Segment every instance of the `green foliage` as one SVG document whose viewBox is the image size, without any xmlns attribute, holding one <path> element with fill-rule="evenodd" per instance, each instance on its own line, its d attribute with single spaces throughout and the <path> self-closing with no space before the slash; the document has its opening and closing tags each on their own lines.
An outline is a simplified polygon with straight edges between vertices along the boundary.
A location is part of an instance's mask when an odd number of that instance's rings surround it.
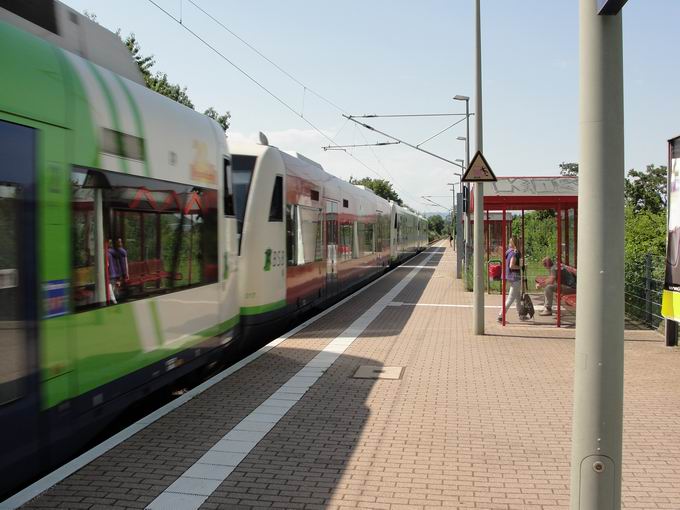
<svg viewBox="0 0 680 510">
<path fill-rule="evenodd" d="M 194 105 L 188 96 L 186 87 L 182 87 L 178 84 L 174 84 L 170 83 L 166 73 L 156 72 L 156 74 L 145 79 L 148 88 L 173 100 L 188 107 L 193 109 Z"/>
<path fill-rule="evenodd" d="M 625 195 L 626 205 L 632 208 L 633 212 L 648 211 L 656 214 L 665 211 L 667 199 L 667 167 L 663 166 L 647 165 L 645 172 L 633 169 L 628 172 L 628 177 L 625 182 Z"/>
<path fill-rule="evenodd" d="M 230 121 L 231 115 L 229 111 L 225 112 L 225 114 L 221 115 L 212 107 L 211 107 L 206 110 L 202 113 L 214 120 L 221 125 L 225 132 L 227 131 L 230 125 Z"/>
<path fill-rule="evenodd" d="M 578 176 L 579 164 L 571 162 L 569 163 L 563 162 L 559 165 L 560 171 L 560 175 L 573 177 L 574 176 Z"/>
<path fill-rule="evenodd" d="M 666 212 L 654 212 L 647 210 L 635 211 L 633 205 L 627 205 L 625 212 L 625 220 L 626 224 L 624 268 L 625 278 L 625 308 L 627 317 L 637 319 L 654 327 L 658 326 L 660 319 L 660 304 L 664 278 L 665 266 Z"/>
<path fill-rule="evenodd" d="M 433 215 L 428 218 L 428 234 L 429 240 L 432 240 L 440 238 L 446 234 L 448 234 L 448 230 L 443 218 L 439 215 Z"/>
<path fill-rule="evenodd" d="M 555 257 L 557 242 L 557 228 L 555 211 L 550 210 L 548 211 L 534 211 L 525 213 L 525 217 L 524 221 L 525 225 L 524 231 L 525 235 L 523 256 L 527 264 L 533 262 L 540 262 L 545 256 Z M 515 217 L 512 224 L 512 236 L 519 241 L 521 237 L 522 226 L 521 217 Z"/>
<path fill-rule="evenodd" d="M 649 210 L 635 211 L 634 207 L 628 205 L 625 210 L 625 248 L 626 258 L 636 259 L 644 256 L 649 253 L 655 256 L 665 256 L 666 226 L 666 216 L 665 212 L 654 212 Z"/>
<path fill-rule="evenodd" d="M 148 84 L 151 77 L 151 69 L 155 64 L 154 56 L 143 56 L 141 53 L 141 48 L 134 34 L 131 34 L 123 40 L 119 29 L 116 33 L 118 36 L 124 43 L 130 52 L 144 78 L 145 82 Z"/>
<path fill-rule="evenodd" d="M 402 200 L 392 186 L 390 182 L 384 179 L 374 179 L 369 177 L 365 177 L 361 179 L 357 179 L 350 177 L 350 183 L 356 185 L 361 185 L 373 191 L 377 195 L 387 200 L 393 201 L 402 207 L 403 203 Z"/>
<path fill-rule="evenodd" d="M 173 100 L 187 107 L 194 109 L 194 105 L 189 96 L 186 88 L 176 83 L 171 83 L 166 73 L 159 71 L 153 72 L 153 68 L 156 62 L 153 55 L 143 55 L 139 41 L 134 34 L 130 34 L 123 39 L 120 28 L 115 32 L 129 50 L 141 73 L 148 88 Z M 231 115 L 228 111 L 223 114 L 219 114 L 214 107 L 210 107 L 202 113 L 219 123 L 226 133 L 230 125 L 230 119 Z M 96 22 L 96 15 L 85 11 L 85 15 Z"/>
</svg>

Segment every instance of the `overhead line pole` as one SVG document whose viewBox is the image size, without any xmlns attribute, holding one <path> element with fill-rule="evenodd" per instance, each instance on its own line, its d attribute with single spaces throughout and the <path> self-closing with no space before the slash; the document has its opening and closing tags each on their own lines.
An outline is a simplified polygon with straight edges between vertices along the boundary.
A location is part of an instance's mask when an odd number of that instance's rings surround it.
<svg viewBox="0 0 680 510">
<path fill-rule="evenodd" d="M 578 241 L 577 315 L 575 349 L 571 468 L 571 510 L 618 510 L 621 506 L 624 334 L 624 126 L 622 17 L 620 10 L 626 0 L 580 0 L 579 19 L 580 37 L 580 143 Z M 608 8 L 607 15 L 598 15 L 598 6 Z"/>
<path fill-rule="evenodd" d="M 484 290 L 483 267 L 484 245 L 484 199 L 483 190 L 484 184 L 480 182 L 474 182 L 474 224 L 473 247 L 473 332 L 478 335 L 483 335 L 485 331 L 484 320 Z M 475 75 L 476 87 L 475 99 L 476 103 L 475 109 L 476 117 L 476 139 L 477 151 L 481 152 L 483 148 L 482 109 L 482 74 L 481 51 L 481 23 L 480 0 L 475 0 L 475 57 L 475 65 L 476 71 Z"/>
</svg>

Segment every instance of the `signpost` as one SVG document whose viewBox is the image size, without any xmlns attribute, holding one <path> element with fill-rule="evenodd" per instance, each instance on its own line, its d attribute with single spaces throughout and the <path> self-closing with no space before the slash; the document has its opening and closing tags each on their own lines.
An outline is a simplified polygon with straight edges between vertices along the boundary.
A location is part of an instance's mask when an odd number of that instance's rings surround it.
<svg viewBox="0 0 680 510">
<path fill-rule="evenodd" d="M 490 166 L 484 157 L 481 151 L 477 151 L 465 173 L 462 178 L 462 182 L 496 182 L 497 179 Z"/>
</svg>

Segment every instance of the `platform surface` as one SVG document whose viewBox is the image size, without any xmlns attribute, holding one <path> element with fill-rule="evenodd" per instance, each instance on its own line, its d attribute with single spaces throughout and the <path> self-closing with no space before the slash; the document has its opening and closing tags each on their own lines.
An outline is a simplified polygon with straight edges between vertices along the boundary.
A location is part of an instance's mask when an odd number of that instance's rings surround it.
<svg viewBox="0 0 680 510">
<path fill-rule="evenodd" d="M 566 509 L 569 501 L 574 329 L 554 329 L 547 320 L 538 325 L 518 323 L 514 309 L 508 315 L 511 324 L 503 327 L 495 322 L 500 297 L 486 296 L 486 336 L 471 335 L 472 297 L 454 277 L 455 256 L 446 242 L 436 245 L 379 280 L 375 284 L 175 410 L 159 419 L 23 506 L 27 508 L 222 508 L 409 509 Z M 624 509 L 680 509 L 680 349 L 667 349 L 659 333 L 626 331 L 623 493 Z"/>
</svg>

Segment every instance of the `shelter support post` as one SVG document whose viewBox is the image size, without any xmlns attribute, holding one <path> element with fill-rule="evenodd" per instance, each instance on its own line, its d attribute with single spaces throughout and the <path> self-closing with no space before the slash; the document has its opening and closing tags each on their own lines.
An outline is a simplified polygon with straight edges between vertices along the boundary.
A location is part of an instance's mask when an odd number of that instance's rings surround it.
<svg viewBox="0 0 680 510">
<path fill-rule="evenodd" d="M 562 226 L 563 222 L 562 213 L 563 212 L 560 204 L 558 204 L 556 217 L 557 219 L 557 262 L 556 260 L 557 274 L 556 302 L 557 310 L 557 320 L 556 324 L 558 328 L 561 327 L 561 287 L 562 281 L 561 277 L 562 261 Z"/>
<path fill-rule="evenodd" d="M 505 209 L 503 209 L 502 230 L 501 234 L 502 238 L 502 255 L 501 260 L 502 268 L 501 272 L 502 304 L 502 325 L 505 326 L 506 324 L 506 313 L 507 311 L 505 306 L 506 298 L 506 261 L 507 239 L 507 234 L 505 216 Z"/>
<path fill-rule="evenodd" d="M 570 248 L 569 243 L 569 212 L 570 210 L 568 206 L 564 212 L 564 263 L 569 266 L 569 252 Z"/>
</svg>

